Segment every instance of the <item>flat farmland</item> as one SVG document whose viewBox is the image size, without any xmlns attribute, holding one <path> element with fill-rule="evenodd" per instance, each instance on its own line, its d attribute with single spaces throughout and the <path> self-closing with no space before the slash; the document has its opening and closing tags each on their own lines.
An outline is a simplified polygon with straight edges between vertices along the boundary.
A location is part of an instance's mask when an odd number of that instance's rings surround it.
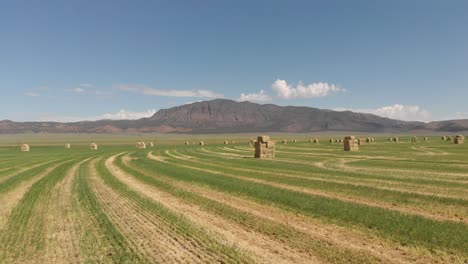
<svg viewBox="0 0 468 264">
<path fill-rule="evenodd" d="M 468 263 L 468 145 L 457 145 L 434 136 L 411 144 L 411 136 L 400 136 L 400 143 L 389 142 L 388 137 L 376 136 L 376 142 L 361 145 L 359 151 L 344 152 L 342 143 L 329 143 L 330 135 L 319 137 L 319 143 L 310 143 L 308 137 L 300 136 L 297 143 L 280 144 L 282 138 L 292 139 L 293 135 L 272 135 L 276 143 L 276 158 L 271 160 L 253 158 L 254 150 L 249 144 L 250 135 L 152 137 L 145 139 L 137 137 L 93 137 L 100 148 L 95 152 L 88 148 L 89 136 L 43 136 L 30 138 L 31 152 L 20 152 L 17 136 L 0 138 L 0 263 Z M 136 150 L 135 141 L 156 141 L 155 146 Z M 71 149 L 64 149 L 64 143 L 72 143 Z M 203 139 L 205 146 L 197 145 Z M 227 138 L 230 144 L 222 144 Z"/>
</svg>

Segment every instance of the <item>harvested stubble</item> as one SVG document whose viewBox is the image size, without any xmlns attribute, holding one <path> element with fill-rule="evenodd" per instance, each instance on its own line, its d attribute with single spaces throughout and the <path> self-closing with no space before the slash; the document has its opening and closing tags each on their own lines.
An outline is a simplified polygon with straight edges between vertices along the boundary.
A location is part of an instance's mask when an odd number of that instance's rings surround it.
<svg viewBox="0 0 468 264">
<path fill-rule="evenodd" d="M 24 152 L 29 152 L 30 150 L 30 146 L 27 144 L 22 144 L 21 147 L 21 151 Z"/>
<path fill-rule="evenodd" d="M 263 135 L 258 137 L 256 142 L 255 143 L 255 158 L 266 159 L 271 159 L 275 157 L 275 142 L 271 141 L 269 136 L 267 136 Z"/>
<path fill-rule="evenodd" d="M 144 142 L 137 142 L 136 145 L 137 148 L 140 149 L 146 149 L 146 143 Z"/>
<path fill-rule="evenodd" d="M 456 135 L 454 140 L 454 144 L 464 144 L 464 139 L 466 138 L 462 135 Z"/>
<path fill-rule="evenodd" d="M 358 151 L 359 149 L 359 144 L 357 139 L 353 136 L 346 136 L 344 140 L 344 150 L 347 151 Z"/>
</svg>

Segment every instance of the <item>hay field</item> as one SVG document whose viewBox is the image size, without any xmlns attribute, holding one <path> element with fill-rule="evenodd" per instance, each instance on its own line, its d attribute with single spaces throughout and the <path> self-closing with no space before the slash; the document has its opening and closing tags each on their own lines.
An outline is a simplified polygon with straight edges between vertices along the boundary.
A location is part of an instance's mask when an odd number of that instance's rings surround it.
<svg viewBox="0 0 468 264">
<path fill-rule="evenodd" d="M 296 136 L 298 143 L 277 144 L 275 160 L 253 159 L 254 149 L 249 147 L 249 135 L 147 137 L 143 136 L 92 138 L 100 145 L 97 151 L 89 150 L 90 136 L 43 136 L 27 138 L 31 152 L 19 152 L 18 136 L 0 137 L 0 263 L 468 263 L 468 145 L 456 145 L 434 136 L 425 141 L 411 142 L 412 136 L 399 135 L 400 143 L 389 142 L 388 137 L 376 136 L 376 143 L 365 143 L 357 152 L 344 152 L 342 143 L 329 143 L 331 136 L 317 137 L 320 143 L 311 143 L 309 138 Z M 135 141 L 151 141 L 156 143 L 154 148 L 136 149 Z M 273 135 L 273 140 L 280 142 L 289 135 Z M 64 149 L 64 143 L 71 143 L 71 149 Z M 204 140 L 205 146 L 197 145 L 200 140 Z M 226 140 L 237 144 L 222 144 Z M 185 145 L 186 141 L 197 144 Z"/>
</svg>

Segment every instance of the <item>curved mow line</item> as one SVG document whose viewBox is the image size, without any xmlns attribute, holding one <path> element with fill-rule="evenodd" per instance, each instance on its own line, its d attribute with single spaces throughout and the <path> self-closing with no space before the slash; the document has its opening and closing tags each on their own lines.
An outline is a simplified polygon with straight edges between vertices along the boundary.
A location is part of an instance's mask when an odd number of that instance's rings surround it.
<svg viewBox="0 0 468 264">
<path fill-rule="evenodd" d="M 46 241 L 45 246 L 45 252 L 42 258 L 42 262 L 54 262 L 63 263 L 67 262 L 72 263 L 79 263 L 83 262 L 80 255 L 78 229 L 74 213 L 70 208 L 73 208 L 72 201 L 72 186 L 78 170 L 79 166 L 93 158 L 92 157 L 79 161 L 70 168 L 62 181 L 58 182 L 56 186 L 53 190 L 48 201 L 48 212 L 46 216 L 46 228 L 47 232 L 45 236 Z"/>
<path fill-rule="evenodd" d="M 326 161 L 322 162 L 309 162 L 294 160 L 276 158 L 275 161 L 278 162 L 290 163 L 303 165 L 316 167 L 330 171 L 344 172 L 348 171 L 352 172 L 356 172 L 357 170 L 361 173 L 365 175 L 374 176 L 376 172 L 384 173 L 388 173 L 390 171 L 384 170 L 374 169 L 370 169 L 365 170 L 360 168 L 351 167 L 347 170 L 343 170 L 343 168 L 336 168 L 324 165 Z M 409 178 L 414 179 L 422 179 L 419 177 L 413 176 L 409 176 L 401 177 L 401 172 L 407 173 L 407 171 L 399 171 L 399 176 L 386 175 L 391 177 L 396 180 L 380 180 L 376 178 L 364 179 L 370 183 L 384 183 L 392 185 L 398 184 L 400 179 L 405 179 Z M 219 153 L 206 150 L 205 149 L 204 153 L 198 152 L 199 154 L 204 156 L 219 157 Z M 434 193 L 429 193 L 429 195 L 443 196 L 449 198 L 462 199 L 466 198 L 463 196 L 447 196 L 446 194 Z M 441 179 L 439 178 L 441 182 L 460 183 L 460 181 Z M 350 177 L 340 176 L 340 178 L 352 180 L 356 181 L 356 177 Z M 281 175 L 285 175 L 295 177 L 299 177 L 295 174 L 287 173 L 281 173 Z M 322 176 L 326 176 L 326 174 L 321 173 L 317 173 L 317 175 Z M 278 173 L 272 172 L 269 173 L 280 175 Z M 414 185 L 415 184 L 409 183 L 404 184 Z M 415 193 L 413 190 L 409 192 Z M 328 160 L 333 162 L 333 159 Z M 237 170 L 239 168 L 232 168 Z M 376 186 L 375 188 L 381 188 Z"/>
<path fill-rule="evenodd" d="M 432 172 L 428 173 L 420 170 L 412 170 L 410 171 L 401 169 L 397 169 L 374 167 L 369 167 L 365 168 L 357 166 L 353 166 L 345 165 L 352 162 L 357 162 L 354 160 L 343 158 L 339 159 L 342 162 L 337 165 L 333 164 L 334 166 L 326 165 L 336 161 L 335 159 L 329 159 L 323 162 L 313 163 L 316 167 L 332 171 L 347 172 L 356 172 L 364 174 L 373 176 L 377 173 L 386 173 L 388 174 L 385 176 L 389 176 L 395 179 L 409 179 L 420 180 L 424 179 L 420 177 L 425 176 L 440 176 L 431 180 L 443 183 L 468 183 L 463 180 L 457 180 L 452 178 L 440 177 L 448 174 L 446 173 L 436 173 Z M 405 174 L 409 172 L 413 174 L 421 174 L 422 176 L 415 176 Z M 387 173 L 392 173 L 398 174 L 398 176 L 395 176 Z M 457 174 L 457 176 L 464 177 L 468 177 L 468 175 L 464 175 L 462 176 Z M 296 162 L 295 160 L 290 162 Z"/>
<path fill-rule="evenodd" d="M 38 181 L 44 177 L 57 167 L 65 162 L 65 161 L 48 168 L 44 171 L 35 176 L 27 181 L 21 183 L 12 190 L 11 191 L 0 194 L 0 231 L 3 229 L 7 219 L 13 209 L 17 206 L 20 201 L 33 185 Z"/>
<path fill-rule="evenodd" d="M 371 207 L 380 208 L 392 211 L 396 211 L 406 215 L 415 215 L 429 219 L 437 221 L 443 221 L 460 222 L 460 220 L 431 214 L 426 213 L 428 212 L 410 210 L 409 208 L 396 206 L 390 203 L 381 203 L 373 201 L 364 200 L 360 199 L 354 199 L 349 197 L 338 195 L 333 195 L 327 192 L 320 191 L 292 186 L 287 185 L 278 183 L 273 183 L 265 180 L 255 179 L 249 178 L 245 176 L 240 176 L 228 173 L 223 173 L 218 171 L 200 168 L 192 166 L 187 165 L 183 165 L 173 162 L 165 161 L 168 163 L 177 166 L 205 172 L 213 174 L 225 176 L 251 182 L 268 185 L 276 188 L 281 189 L 297 192 L 299 192 L 314 196 L 318 196 L 350 203 L 353 203 Z M 166 149 L 165 154 L 176 159 L 180 159 L 171 154 Z M 467 220 L 463 219 L 462 222 Z"/>
<path fill-rule="evenodd" d="M 178 181 L 170 181 L 170 183 L 178 188 L 195 193 L 204 197 L 227 205 L 241 211 L 249 213 L 257 217 L 280 224 L 287 223 L 289 227 L 311 236 L 312 238 L 325 241 L 330 245 L 342 247 L 351 250 L 364 251 L 368 252 L 377 257 L 383 258 L 390 262 L 397 260 L 401 263 L 412 263 L 415 259 L 427 259 L 437 258 L 428 252 L 417 252 L 422 249 L 413 250 L 408 248 L 402 251 L 397 245 L 390 245 L 388 240 L 384 242 L 374 237 L 370 238 L 356 231 L 350 232 L 349 229 L 329 224 L 321 223 L 318 219 L 313 219 L 283 210 L 279 208 L 261 204 L 252 200 L 248 200 L 244 197 L 239 197 L 208 188 L 185 183 Z M 133 166 L 123 158 L 125 165 L 142 173 L 147 175 L 147 172 L 137 167 Z M 147 158 L 153 159 L 157 157 L 148 152 Z M 160 161 L 158 158 L 154 160 Z M 168 176 L 160 176 L 164 178 Z"/>
<path fill-rule="evenodd" d="M 269 238 L 262 235 L 249 232 L 240 227 L 235 223 L 226 220 L 219 216 L 205 211 L 198 206 L 194 206 L 175 196 L 153 186 L 150 186 L 128 175 L 112 163 L 116 155 L 106 161 L 107 168 L 126 185 L 147 197 L 162 204 L 168 208 L 174 209 L 185 216 L 197 226 L 210 232 L 218 243 L 238 246 L 246 252 L 254 253 L 262 263 L 269 263 L 273 260 L 279 261 L 278 263 L 286 262 L 289 258 L 299 263 L 307 263 L 308 257 L 291 249 L 285 250 L 283 245 L 273 241 Z M 167 163 L 149 153 L 148 157 L 156 158 L 157 161 Z M 274 253 L 275 249 L 279 252 Z"/>
<path fill-rule="evenodd" d="M 195 262 L 200 261 L 200 257 L 206 260 L 208 256 L 205 254 L 195 253 L 196 249 L 190 241 L 183 237 L 177 234 L 173 228 L 153 214 L 144 209 L 130 198 L 117 192 L 105 184 L 103 180 L 98 175 L 96 170 L 93 165 L 90 179 L 93 184 L 93 191 L 101 204 L 104 211 L 115 226 L 129 242 L 128 244 L 136 251 L 160 263 L 181 262 Z"/>
<path fill-rule="evenodd" d="M 358 187 L 360 186 L 372 188 L 397 192 L 423 195 L 426 196 L 434 196 L 442 198 L 446 198 L 459 199 L 465 200 L 465 197 L 448 195 L 446 194 L 435 193 L 420 191 L 414 191 L 414 188 L 418 186 L 407 186 L 407 188 L 413 188 L 411 190 L 399 188 L 391 187 L 379 186 L 376 184 L 385 184 L 396 185 L 400 183 L 393 181 L 387 181 L 375 179 L 370 180 L 365 183 L 356 183 L 356 178 L 340 177 L 345 180 L 338 180 L 326 178 L 327 174 L 313 174 L 319 177 L 309 176 L 301 176 L 297 174 L 294 174 L 282 172 L 281 173 L 270 171 L 260 172 L 250 169 L 241 168 L 237 167 L 231 167 L 230 169 L 241 172 L 249 173 L 254 172 L 263 174 L 274 175 L 282 177 L 287 177 L 299 179 L 310 180 L 315 180 L 317 181 L 334 183 L 345 184 Z M 212 163 L 203 162 L 203 160 L 192 156 L 191 161 L 196 161 L 201 164 L 209 165 L 218 167 L 222 168 L 224 166 Z M 213 153 L 212 157 L 219 157 L 219 155 L 214 155 L 214 152 L 206 152 L 209 153 Z M 174 150 L 175 153 L 179 154 L 179 151 Z"/>
</svg>

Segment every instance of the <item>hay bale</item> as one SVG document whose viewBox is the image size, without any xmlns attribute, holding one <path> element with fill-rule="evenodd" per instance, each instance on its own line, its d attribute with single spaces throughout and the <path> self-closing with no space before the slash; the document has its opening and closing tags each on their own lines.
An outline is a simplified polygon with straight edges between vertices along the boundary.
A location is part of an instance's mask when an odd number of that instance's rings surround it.
<svg viewBox="0 0 468 264">
<path fill-rule="evenodd" d="M 330 143 L 334 143 L 334 139 L 330 139 L 329 141 Z"/>
<path fill-rule="evenodd" d="M 21 151 L 24 152 L 29 152 L 30 150 L 30 146 L 27 144 L 22 144 L 21 147 Z"/>
<path fill-rule="evenodd" d="M 462 135 L 456 135 L 454 140 L 454 144 L 464 144 L 464 139 L 466 138 Z"/>
<path fill-rule="evenodd" d="M 231 144 L 235 144 L 235 141 L 233 140 L 232 139 Z"/>
<path fill-rule="evenodd" d="M 452 141 L 452 137 L 450 136 L 448 136 L 447 139 L 447 141 Z"/>
<path fill-rule="evenodd" d="M 187 141 L 186 140 L 185 145 L 190 145 L 190 143 L 191 142 Z"/>
<path fill-rule="evenodd" d="M 286 139 L 282 139 L 282 144 L 287 144 L 287 140 Z"/>
<path fill-rule="evenodd" d="M 319 142 L 320 141 L 316 138 L 314 138 L 313 141 L 313 143 L 318 144 Z"/>
<path fill-rule="evenodd" d="M 417 143 L 418 139 L 417 137 L 412 137 L 411 142 L 412 143 Z"/>
<path fill-rule="evenodd" d="M 150 147 L 154 147 L 154 142 L 149 142 Z"/>
<path fill-rule="evenodd" d="M 271 139 L 267 136 L 259 136 L 257 141 L 255 141 L 255 152 L 254 156 L 255 158 L 266 159 L 271 159 L 275 157 L 275 142 L 270 140 Z"/>
<path fill-rule="evenodd" d="M 90 145 L 90 149 L 93 150 L 98 150 L 98 145 L 95 143 L 91 143 Z"/>
<path fill-rule="evenodd" d="M 358 151 L 359 149 L 358 140 L 353 136 L 346 136 L 344 140 L 344 151 Z"/>
<path fill-rule="evenodd" d="M 424 137 L 423 139 L 426 143 L 428 141 L 428 137 Z"/>
<path fill-rule="evenodd" d="M 200 146 L 204 146 L 205 143 L 202 141 L 200 141 L 199 144 Z"/>
<path fill-rule="evenodd" d="M 392 140 L 392 142 L 396 142 L 395 143 L 399 142 L 399 138 L 397 137 L 393 137 Z"/>
<path fill-rule="evenodd" d="M 339 143 L 341 141 L 339 139 L 335 139 L 335 143 Z"/>
<path fill-rule="evenodd" d="M 442 136 L 441 139 L 441 140 L 445 141 L 447 139 L 446 136 Z"/>
<path fill-rule="evenodd" d="M 370 137 L 366 138 L 366 143 L 371 143 L 372 142 Z"/>
<path fill-rule="evenodd" d="M 270 137 L 266 135 L 261 135 L 263 136 L 258 136 L 257 139 L 258 142 L 265 143 L 269 141 L 270 141 Z"/>
<path fill-rule="evenodd" d="M 229 144 L 229 141 L 225 140 L 227 141 L 224 141 L 224 144 L 227 145 Z"/>
<path fill-rule="evenodd" d="M 249 141 L 249 145 L 250 147 L 254 147 L 255 141 L 254 139 L 250 139 Z"/>
<path fill-rule="evenodd" d="M 136 144 L 136 148 L 141 149 L 146 149 L 146 143 L 144 142 L 137 142 Z"/>
<path fill-rule="evenodd" d="M 368 143 L 367 139 L 363 138 L 359 138 L 361 139 L 358 139 L 358 144 L 359 146 L 364 145 L 367 141 Z"/>
<path fill-rule="evenodd" d="M 71 144 L 67 143 L 66 145 L 65 143 L 65 149 L 70 149 L 71 148 Z"/>
</svg>

